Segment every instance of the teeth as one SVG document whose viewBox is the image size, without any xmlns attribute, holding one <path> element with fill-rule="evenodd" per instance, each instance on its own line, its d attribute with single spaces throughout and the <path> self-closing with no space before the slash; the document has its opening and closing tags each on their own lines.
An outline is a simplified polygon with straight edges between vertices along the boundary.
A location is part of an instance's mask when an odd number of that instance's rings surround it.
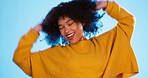
<svg viewBox="0 0 148 78">
<path fill-rule="evenodd" d="M 72 34 L 67 35 L 67 37 L 70 37 L 74 35 L 74 33 L 70 33 Z"/>
</svg>

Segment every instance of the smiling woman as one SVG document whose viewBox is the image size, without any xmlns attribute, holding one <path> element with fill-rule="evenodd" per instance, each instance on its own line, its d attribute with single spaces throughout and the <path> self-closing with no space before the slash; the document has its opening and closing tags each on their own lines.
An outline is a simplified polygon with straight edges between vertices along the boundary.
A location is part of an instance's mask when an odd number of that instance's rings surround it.
<svg viewBox="0 0 148 78">
<path fill-rule="evenodd" d="M 89 0 L 73 0 L 73 1 L 62 3 L 52 9 L 47 15 L 43 21 L 41 25 L 37 25 L 21 38 L 17 48 L 14 54 L 13 61 L 27 74 L 35 78 L 128 78 L 138 73 L 138 68 L 135 56 L 130 44 L 130 42 L 135 22 L 133 15 L 123 8 L 119 6 L 116 2 L 104 1 L 97 1 L 93 2 Z M 101 9 L 105 10 L 110 16 L 118 21 L 117 25 L 112 29 L 104 33 L 99 36 L 93 37 L 87 40 L 84 32 L 96 33 L 98 31 L 98 27 L 96 23 L 101 17 L 96 11 Z M 39 35 L 38 31 L 44 31 L 47 35 L 47 41 L 52 43 L 53 47 L 44 50 L 39 52 L 31 53 L 31 49 L 33 44 L 37 39 Z M 65 46 L 57 45 L 60 44 L 59 39 L 62 38 L 70 43 L 68 45 L 65 40 L 63 43 Z M 54 44 L 53 41 L 57 41 Z"/>
<path fill-rule="evenodd" d="M 72 21 L 69 21 L 69 23 L 73 21 L 74 21 L 76 22 L 71 26 L 74 27 L 76 26 L 72 26 L 78 24 L 83 24 L 83 29 L 81 33 L 78 33 L 82 35 L 84 35 L 84 31 L 85 31 L 85 35 L 88 34 L 93 34 L 95 36 L 98 31 L 98 29 L 102 26 L 100 23 L 100 26 L 96 24 L 101 21 L 98 20 L 101 18 L 101 15 L 98 14 L 96 10 L 96 7 L 95 2 L 88 0 L 74 0 L 72 1 L 63 3 L 63 2 L 56 6 L 57 7 L 52 8 L 50 12 L 47 15 L 42 24 L 43 31 L 47 33 L 48 34 L 46 38 L 47 43 L 48 43 L 53 46 L 55 46 L 59 44 L 64 45 L 69 43 L 69 40 L 67 41 L 66 37 L 60 32 L 58 28 L 59 28 L 58 25 L 60 22 L 61 24 L 61 20 L 64 19 L 68 18 L 72 20 Z M 75 38 L 77 39 L 77 40 L 73 42 L 77 42 L 79 39 Z M 65 33 L 65 34 L 69 34 L 71 31 L 69 33 Z M 79 34 L 77 33 L 74 34 L 77 35 Z M 67 21 L 69 20 L 64 20 Z M 61 26 L 60 27 L 61 29 Z"/>
<path fill-rule="evenodd" d="M 77 43 L 78 41 L 86 39 L 84 34 L 83 27 L 85 25 L 79 22 L 74 22 L 76 21 L 69 19 L 71 18 L 65 17 L 64 18 L 60 18 L 58 22 L 59 23 L 59 27 L 61 35 L 71 43 Z"/>
</svg>

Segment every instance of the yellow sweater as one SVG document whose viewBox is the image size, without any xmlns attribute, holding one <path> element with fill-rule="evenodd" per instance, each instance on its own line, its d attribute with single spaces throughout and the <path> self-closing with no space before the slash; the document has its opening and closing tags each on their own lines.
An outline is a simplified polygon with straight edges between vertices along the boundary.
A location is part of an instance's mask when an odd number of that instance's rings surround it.
<svg viewBox="0 0 148 78">
<path fill-rule="evenodd" d="M 34 78 L 128 78 L 128 76 L 131 76 L 137 73 L 138 73 L 138 69 L 137 62 L 130 44 L 130 41 L 132 34 L 134 26 L 134 16 L 129 13 L 118 5 L 117 3 L 113 2 L 108 2 L 108 5 L 106 9 L 107 13 L 118 21 L 118 24 L 114 28 L 107 32 L 97 37 L 92 38 L 88 40 L 84 40 L 79 42 L 75 44 L 70 44 L 63 47 L 59 45 L 55 47 L 44 50 L 39 52 L 31 53 L 31 49 L 34 43 L 38 37 L 38 33 L 31 29 L 28 33 L 21 38 L 17 48 L 14 54 L 14 58 L 13 59 L 16 64 L 27 74 L 33 77 Z"/>
</svg>

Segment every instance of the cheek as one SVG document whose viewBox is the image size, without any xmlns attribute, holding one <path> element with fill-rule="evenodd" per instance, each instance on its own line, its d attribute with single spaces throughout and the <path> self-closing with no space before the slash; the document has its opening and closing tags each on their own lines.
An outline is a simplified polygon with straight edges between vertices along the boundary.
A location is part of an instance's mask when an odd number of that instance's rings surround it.
<svg viewBox="0 0 148 78">
<path fill-rule="evenodd" d="M 79 33 L 83 33 L 83 26 L 80 24 L 76 26 L 75 30 L 79 32 Z"/>
<path fill-rule="evenodd" d="M 61 36 L 66 39 L 67 39 L 66 34 L 65 36 L 65 31 L 63 30 L 61 31 L 60 32 Z"/>
<path fill-rule="evenodd" d="M 64 31 L 62 30 L 60 30 L 60 34 L 64 37 Z"/>
<path fill-rule="evenodd" d="M 81 30 L 83 30 L 83 26 L 81 24 L 79 28 Z"/>
<path fill-rule="evenodd" d="M 83 26 L 79 23 L 76 23 L 73 27 L 74 30 L 83 30 Z"/>
</svg>

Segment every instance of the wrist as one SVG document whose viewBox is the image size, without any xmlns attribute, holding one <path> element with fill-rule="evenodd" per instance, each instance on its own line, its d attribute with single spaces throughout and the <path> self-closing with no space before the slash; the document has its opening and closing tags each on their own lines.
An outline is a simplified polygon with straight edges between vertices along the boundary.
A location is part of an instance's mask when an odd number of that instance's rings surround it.
<svg viewBox="0 0 148 78">
<path fill-rule="evenodd" d="M 41 25 L 37 25 L 32 29 L 35 31 L 39 33 L 39 31 L 42 31 L 42 29 Z"/>
<path fill-rule="evenodd" d="M 108 0 L 106 1 L 97 1 L 96 4 L 96 10 L 100 10 L 101 9 L 105 10 L 108 4 Z"/>
<path fill-rule="evenodd" d="M 108 0 L 104 2 L 104 7 L 101 9 L 106 10 L 108 4 Z"/>
</svg>

